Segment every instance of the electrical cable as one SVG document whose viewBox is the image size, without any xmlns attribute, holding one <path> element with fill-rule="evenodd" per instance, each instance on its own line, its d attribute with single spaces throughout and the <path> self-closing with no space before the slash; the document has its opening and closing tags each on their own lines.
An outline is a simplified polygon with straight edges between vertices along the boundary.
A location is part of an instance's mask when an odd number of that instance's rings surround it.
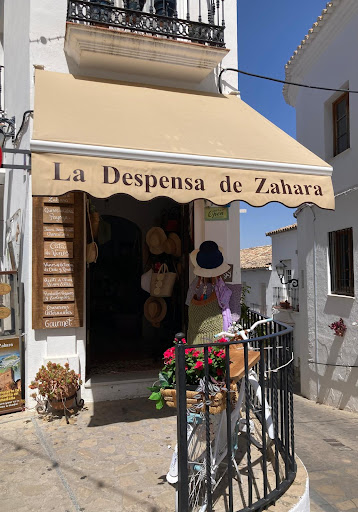
<svg viewBox="0 0 358 512">
<path fill-rule="evenodd" d="M 336 367 L 353 368 L 358 368 L 358 366 L 356 365 L 346 365 L 329 363 L 325 363 L 309 360 L 308 359 L 308 363 L 311 364 L 323 365 L 332 367 Z"/>
<path fill-rule="evenodd" d="M 331 88 L 297 83 L 266 76 L 247 72 L 239 69 L 231 68 L 223 68 L 220 72 L 218 78 L 218 88 L 221 95 L 222 93 L 222 85 L 221 81 L 223 73 L 227 71 L 233 71 L 244 75 L 271 81 L 284 84 L 307 88 L 312 89 L 328 91 L 336 92 L 357 93 L 358 95 L 358 90 L 342 89 Z"/>
<path fill-rule="evenodd" d="M 33 110 L 28 110 L 24 112 L 22 122 L 20 127 L 14 139 L 13 143 L 16 144 L 19 136 L 20 136 L 21 133 L 24 126 L 26 120 L 26 116 L 29 116 L 33 114 Z"/>
</svg>

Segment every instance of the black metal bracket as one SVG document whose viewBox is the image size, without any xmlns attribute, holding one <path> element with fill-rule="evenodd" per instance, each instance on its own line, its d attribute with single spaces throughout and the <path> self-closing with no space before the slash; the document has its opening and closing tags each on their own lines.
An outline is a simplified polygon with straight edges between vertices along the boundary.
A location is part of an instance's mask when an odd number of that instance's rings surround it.
<svg viewBox="0 0 358 512">
<path fill-rule="evenodd" d="M 25 164 L 2 164 L 1 167 L 3 169 L 14 169 L 31 170 L 31 153 L 29 150 L 19 149 L 7 148 L 3 148 L 2 151 L 4 153 L 25 155 L 24 158 L 25 162 L 26 161 L 26 157 L 28 157 L 30 163 L 29 164 L 23 163 Z"/>
</svg>

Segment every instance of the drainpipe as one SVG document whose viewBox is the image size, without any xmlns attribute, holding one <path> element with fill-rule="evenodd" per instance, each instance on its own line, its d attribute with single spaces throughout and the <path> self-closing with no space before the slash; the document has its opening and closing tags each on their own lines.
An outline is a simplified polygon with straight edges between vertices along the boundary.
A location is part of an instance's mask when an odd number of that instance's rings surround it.
<svg viewBox="0 0 358 512">
<path fill-rule="evenodd" d="M 308 204 L 313 215 L 313 274 L 314 296 L 314 338 L 315 348 L 314 346 L 315 352 L 315 363 L 317 382 L 317 403 L 319 398 L 320 386 L 320 381 L 317 360 L 318 362 L 318 341 L 317 336 L 318 330 L 317 321 L 318 317 L 317 308 L 317 287 L 316 264 L 316 247 L 315 226 L 316 216 L 313 207 L 315 206 L 312 204 Z"/>
</svg>

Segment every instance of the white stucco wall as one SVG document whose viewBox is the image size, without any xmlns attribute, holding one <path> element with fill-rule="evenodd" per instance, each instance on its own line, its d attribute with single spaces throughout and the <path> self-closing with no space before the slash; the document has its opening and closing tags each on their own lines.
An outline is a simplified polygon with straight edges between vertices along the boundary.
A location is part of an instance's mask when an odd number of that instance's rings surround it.
<svg viewBox="0 0 358 512">
<path fill-rule="evenodd" d="M 354 324 L 357 320 L 358 308 L 356 298 L 330 295 L 330 277 L 328 263 L 328 232 L 353 227 L 354 270 L 354 287 L 357 294 L 358 264 L 357 254 L 358 226 L 357 192 L 353 191 L 336 197 L 336 208 L 335 212 L 306 207 L 297 214 L 298 228 L 299 269 L 300 289 L 300 322 L 295 334 L 300 338 L 301 356 L 301 390 L 305 397 L 337 407 L 358 410 L 358 396 L 357 387 L 358 371 L 357 328 Z M 343 1 L 326 20 L 316 37 L 307 47 L 294 66 L 292 78 L 301 82 L 339 88 L 358 89 L 357 47 L 358 41 L 358 4 L 354 0 Z M 332 102 L 341 94 L 336 92 L 299 89 L 296 93 L 291 92 L 291 99 L 297 113 L 297 140 L 333 165 L 333 186 L 336 194 L 354 187 L 358 183 L 356 167 L 358 156 L 358 95 L 351 94 L 349 100 L 350 122 L 350 148 L 333 158 Z M 336 337 L 328 325 L 342 317 L 348 328 L 344 338 Z"/>
<path fill-rule="evenodd" d="M 245 302 L 247 306 L 254 310 L 259 312 L 264 315 L 270 315 L 272 303 L 272 283 L 273 273 L 270 267 L 266 269 L 242 269 L 241 272 L 242 284 L 246 283 L 250 288 L 246 295 Z M 263 302 L 262 287 L 264 284 L 266 288 L 265 293 L 265 299 Z"/>
<path fill-rule="evenodd" d="M 354 287 L 357 294 L 358 287 L 358 224 L 357 211 L 358 191 L 337 197 L 335 212 L 322 212 L 314 206 L 313 212 L 307 207 L 298 216 L 298 240 L 300 247 L 299 265 L 305 275 L 305 287 L 300 290 L 301 344 L 301 389 L 305 397 L 343 409 L 358 410 L 358 391 L 357 387 L 358 373 L 358 328 L 354 323 L 358 318 L 358 304 L 356 298 L 330 294 L 330 287 L 328 257 L 328 232 L 349 227 L 353 227 L 354 277 Z M 329 325 L 341 317 L 348 328 L 343 338 L 335 336 Z"/>
<path fill-rule="evenodd" d="M 218 92 L 216 81 L 219 69 L 214 70 L 204 81 L 198 84 L 177 82 L 149 76 L 104 72 L 97 69 L 80 69 L 65 55 L 64 44 L 67 4 L 67 0 L 58 0 L 51 2 L 44 0 L 12 0 L 5 2 L 4 18 L 5 88 L 4 95 L 9 116 L 15 115 L 18 129 L 22 119 L 23 112 L 33 108 L 34 86 L 34 66 L 43 66 L 45 70 L 127 81 L 193 89 L 201 91 Z M 21 291 L 24 305 L 23 326 L 26 344 L 25 366 L 26 370 L 26 399 L 29 395 L 27 385 L 43 362 L 50 359 L 61 362 L 68 360 L 71 366 L 85 376 L 86 328 L 32 331 L 32 277 L 31 174 L 26 171 L 13 170 L 6 173 L 5 190 L 4 219 L 8 219 L 19 207 L 23 212 L 22 253 L 20 271 Z M 225 248 L 226 259 L 234 264 L 234 282 L 240 282 L 239 246 L 239 201 L 231 207 L 230 221 L 223 223 L 204 223 L 203 217 L 196 216 L 196 242 L 201 243 L 201 237 L 214 239 Z M 226 47 L 232 49 L 222 64 L 227 67 L 237 67 L 237 26 L 236 5 L 228 1 L 225 10 L 226 25 L 225 34 Z M 26 126 L 18 148 L 23 149 L 30 149 L 32 121 Z M 224 92 L 237 89 L 237 73 L 225 75 Z M 19 157 L 13 161 L 8 155 L 5 163 L 19 163 L 23 160 Z M 186 2 L 179 0 L 178 7 L 179 13 L 185 9 Z M 202 212 L 203 201 L 199 201 L 195 213 Z M 91 400 L 90 393 L 86 392 L 85 400 Z M 99 129 L 95 121 L 93 129 Z M 237 233 L 237 237 L 233 237 L 231 233 Z M 7 147 L 12 147 L 8 140 Z"/>
<path fill-rule="evenodd" d="M 298 279 L 298 272 L 297 239 L 297 230 L 295 229 L 271 235 L 272 243 L 272 266 L 274 273 L 272 286 L 282 286 L 276 271 L 276 265 L 279 264 L 280 260 L 289 260 L 291 263 L 292 278 Z"/>
</svg>

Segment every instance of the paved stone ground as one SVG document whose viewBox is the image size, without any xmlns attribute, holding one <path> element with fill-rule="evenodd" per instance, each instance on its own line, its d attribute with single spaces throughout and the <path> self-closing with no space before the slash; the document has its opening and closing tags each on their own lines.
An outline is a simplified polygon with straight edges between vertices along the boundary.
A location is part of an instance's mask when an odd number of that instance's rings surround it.
<svg viewBox="0 0 358 512">
<path fill-rule="evenodd" d="M 337 410 L 327 406 L 314 403 L 302 397 L 295 396 L 295 426 L 296 452 L 305 465 L 309 474 L 310 484 L 311 512 L 345 512 L 358 510 L 358 414 Z"/>
<path fill-rule="evenodd" d="M 60 419 L 49 422 L 29 412 L 0 416 L 0 512 L 174 512 L 174 489 L 164 481 L 175 441 L 176 411 L 166 407 L 158 413 L 152 403 L 145 399 L 91 404 L 74 417 L 70 426 Z M 312 512 L 329 512 L 358 510 L 358 458 L 357 454 L 358 424 L 358 415 L 336 410 L 296 397 L 296 431 L 297 453 L 303 460 L 310 474 L 311 486 Z M 290 508 L 281 503 L 271 510 L 281 512 Z"/>
</svg>

